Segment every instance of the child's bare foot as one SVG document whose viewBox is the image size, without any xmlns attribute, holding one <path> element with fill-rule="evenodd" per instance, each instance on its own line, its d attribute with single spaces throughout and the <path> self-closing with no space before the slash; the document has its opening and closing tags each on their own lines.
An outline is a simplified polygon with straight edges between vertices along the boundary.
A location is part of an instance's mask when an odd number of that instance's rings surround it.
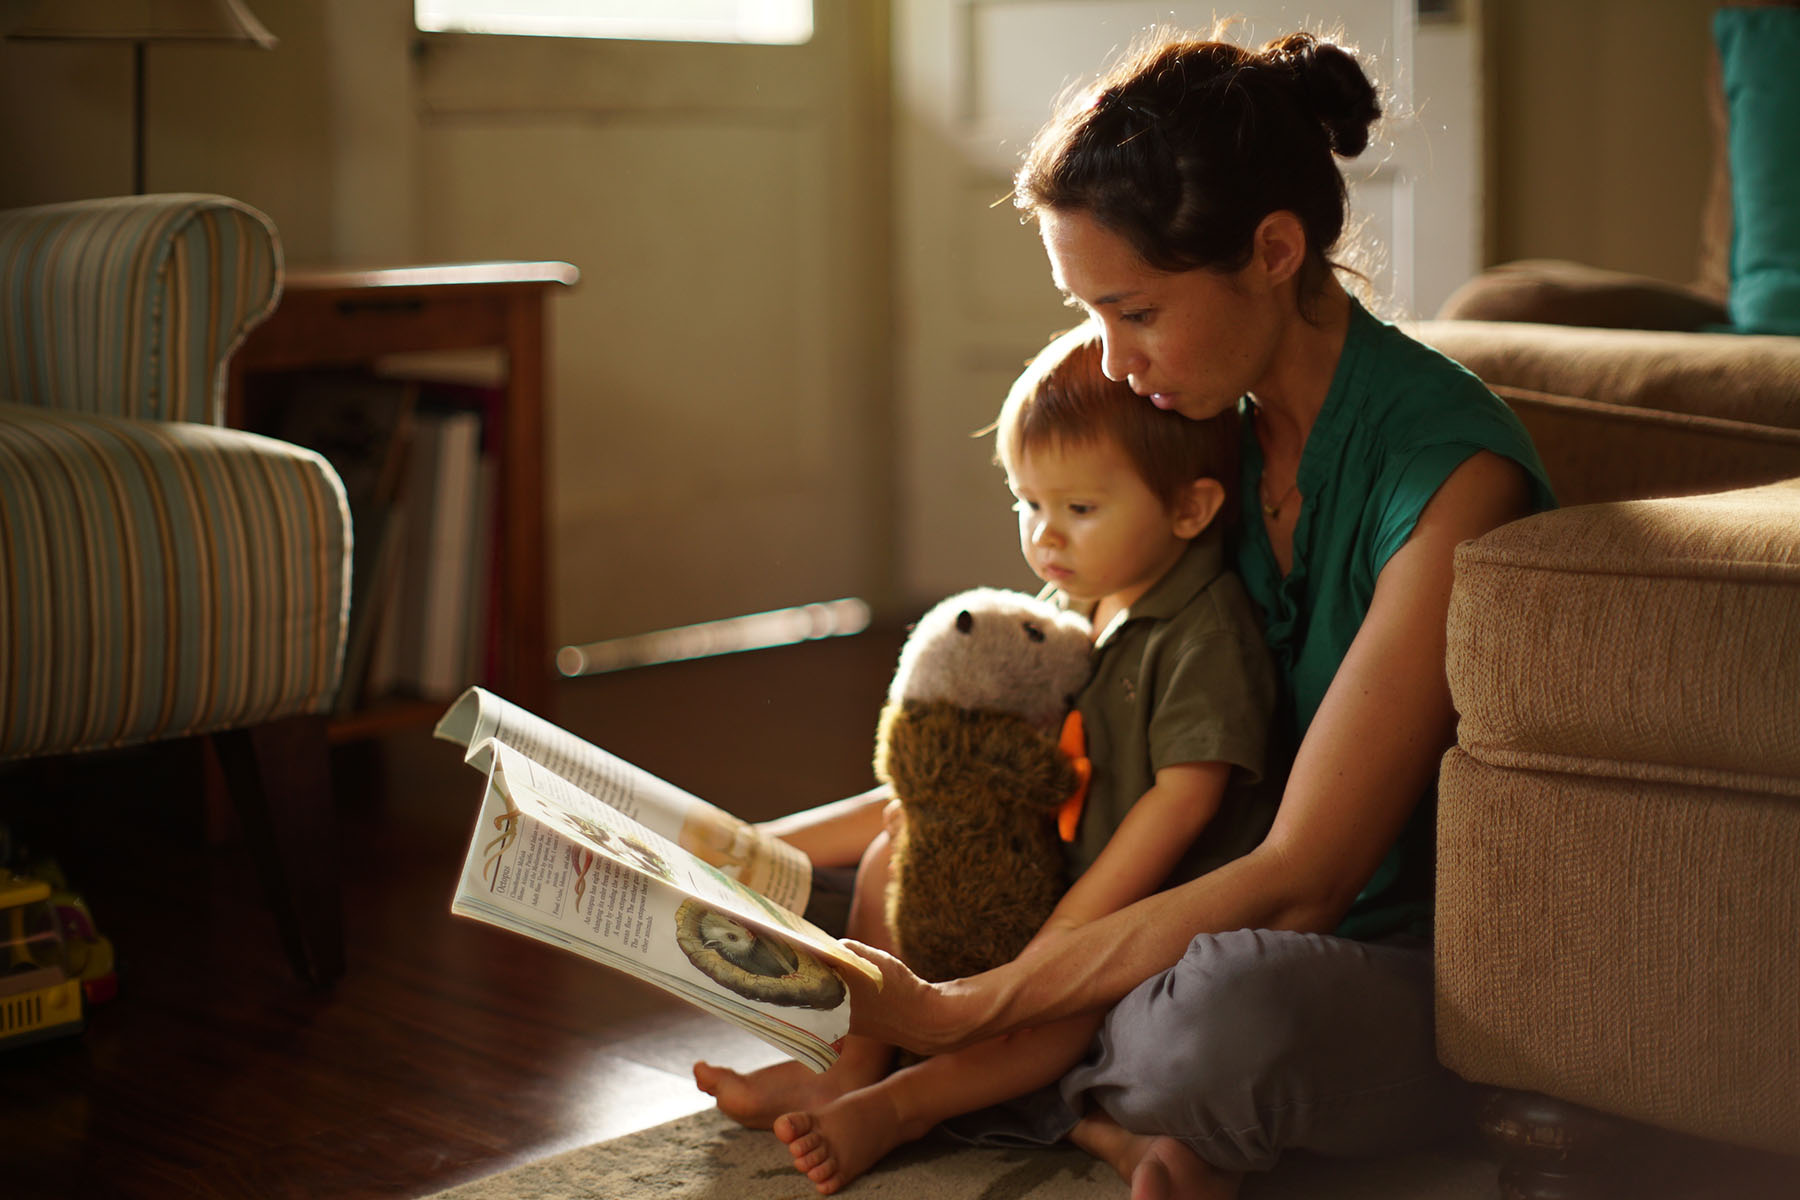
<svg viewBox="0 0 1800 1200">
<path fill-rule="evenodd" d="M 786 1061 L 745 1074 L 703 1062 L 695 1063 L 693 1069 L 696 1084 L 700 1090 L 714 1097 L 720 1110 L 740 1124 L 754 1129 L 769 1129 L 778 1115 L 792 1110 L 795 1104 L 821 1103 L 837 1095 L 836 1088 L 828 1096 L 818 1097 L 816 1089 L 830 1073 L 817 1074 L 799 1062 Z"/>
<path fill-rule="evenodd" d="M 820 1194 L 830 1194 L 849 1184 L 900 1144 L 922 1137 L 929 1127 L 917 1129 L 901 1115 L 881 1087 L 870 1087 L 851 1092 L 814 1110 L 785 1113 L 774 1122 L 773 1131 L 787 1145 L 797 1170 L 808 1177 Z"/>
<path fill-rule="evenodd" d="M 692 1067 L 697 1088 L 714 1097 L 720 1110 L 739 1124 L 756 1129 L 769 1129 L 781 1114 L 820 1107 L 854 1090 L 884 1078 L 892 1055 L 886 1047 L 859 1046 L 853 1041 L 846 1045 L 837 1062 L 824 1073 L 816 1073 L 799 1062 L 785 1061 L 745 1074 L 699 1061 Z"/>
<path fill-rule="evenodd" d="M 1182 1143 L 1170 1137 L 1133 1134 L 1103 1115 L 1088 1115 L 1079 1122 L 1069 1138 L 1084 1150 L 1110 1164 L 1131 1186 L 1131 1200 L 1233 1200 L 1242 1176 L 1221 1172 L 1205 1163 Z"/>
</svg>

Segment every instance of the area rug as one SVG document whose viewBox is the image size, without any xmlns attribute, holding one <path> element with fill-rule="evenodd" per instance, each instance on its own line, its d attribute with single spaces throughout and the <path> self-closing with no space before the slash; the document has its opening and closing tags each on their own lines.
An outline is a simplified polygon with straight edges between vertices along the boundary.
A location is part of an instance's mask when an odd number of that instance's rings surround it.
<svg viewBox="0 0 1800 1200">
<path fill-rule="evenodd" d="M 742 1130 L 712 1108 L 657 1127 L 571 1151 L 435 1194 L 430 1200 L 780 1200 L 806 1200 L 817 1195 L 811 1183 L 794 1170 L 787 1150 L 770 1132 Z M 975 1149 L 947 1141 L 930 1140 L 898 1150 L 842 1193 L 853 1200 L 1014 1200 L 1120 1200 L 1128 1191 L 1112 1170 L 1072 1147 L 1038 1151 Z"/>
<path fill-rule="evenodd" d="M 810 1183 L 793 1170 L 789 1155 L 773 1134 L 743 1130 L 710 1108 L 657 1127 L 571 1151 L 435 1194 L 431 1200 L 807 1200 L 816 1194 Z M 930 1140 L 900 1149 L 841 1193 L 849 1200 L 1013 1200 L 1123 1200 L 1129 1190 L 1110 1169 L 1076 1149 L 1021 1150 L 973 1148 L 946 1140 Z M 1355 1163 L 1294 1156 L 1273 1172 L 1247 1180 L 1243 1200 L 1489 1200 L 1498 1195 L 1495 1166 L 1475 1156 L 1435 1152 Z"/>
</svg>

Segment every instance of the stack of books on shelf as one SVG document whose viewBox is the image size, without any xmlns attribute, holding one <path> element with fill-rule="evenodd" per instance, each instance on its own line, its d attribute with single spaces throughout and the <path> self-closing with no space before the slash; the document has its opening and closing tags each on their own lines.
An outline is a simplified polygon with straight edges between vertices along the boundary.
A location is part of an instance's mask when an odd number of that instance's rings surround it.
<svg viewBox="0 0 1800 1200">
<path fill-rule="evenodd" d="M 363 689 L 374 696 L 395 693 L 448 701 L 481 677 L 484 619 L 491 568 L 492 457 L 481 452 L 483 425 L 481 411 L 437 406 L 442 397 L 439 385 L 422 386 L 423 403 L 416 412 L 398 515 L 404 526 L 396 581 L 382 607 Z"/>
</svg>

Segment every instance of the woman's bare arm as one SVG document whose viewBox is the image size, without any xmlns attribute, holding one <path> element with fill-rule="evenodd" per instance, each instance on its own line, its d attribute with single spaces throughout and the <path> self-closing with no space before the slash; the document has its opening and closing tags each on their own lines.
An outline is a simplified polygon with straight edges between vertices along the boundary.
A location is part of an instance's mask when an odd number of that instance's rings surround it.
<svg viewBox="0 0 1800 1200">
<path fill-rule="evenodd" d="M 897 962 L 878 955 L 886 981 L 882 994 L 854 986 L 852 1028 L 920 1052 L 935 1053 L 1024 1026 L 1110 1006 L 1142 981 L 1175 963 L 1197 933 L 1247 928 L 1331 930 L 1397 837 L 1452 737 L 1454 719 L 1444 669 L 1445 629 L 1455 546 L 1530 511 L 1528 481 L 1517 464 L 1483 451 L 1457 469 L 1427 506 L 1411 537 L 1381 572 L 1369 611 L 1300 748 L 1272 830 L 1258 850 L 1184 885 L 1153 895 L 1108 916 L 1045 940 L 1028 962 L 1010 964 L 968 979 L 932 985 L 919 982 Z"/>
</svg>

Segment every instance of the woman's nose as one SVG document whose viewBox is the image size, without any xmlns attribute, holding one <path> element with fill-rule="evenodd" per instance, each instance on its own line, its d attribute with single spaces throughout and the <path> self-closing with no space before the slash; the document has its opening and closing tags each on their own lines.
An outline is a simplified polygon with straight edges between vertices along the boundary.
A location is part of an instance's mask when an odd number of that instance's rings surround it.
<svg viewBox="0 0 1800 1200">
<path fill-rule="evenodd" d="M 1142 366 L 1142 358 L 1128 338 L 1112 332 L 1102 332 L 1102 369 L 1107 378 L 1115 382 L 1129 382 L 1130 375 Z"/>
</svg>

